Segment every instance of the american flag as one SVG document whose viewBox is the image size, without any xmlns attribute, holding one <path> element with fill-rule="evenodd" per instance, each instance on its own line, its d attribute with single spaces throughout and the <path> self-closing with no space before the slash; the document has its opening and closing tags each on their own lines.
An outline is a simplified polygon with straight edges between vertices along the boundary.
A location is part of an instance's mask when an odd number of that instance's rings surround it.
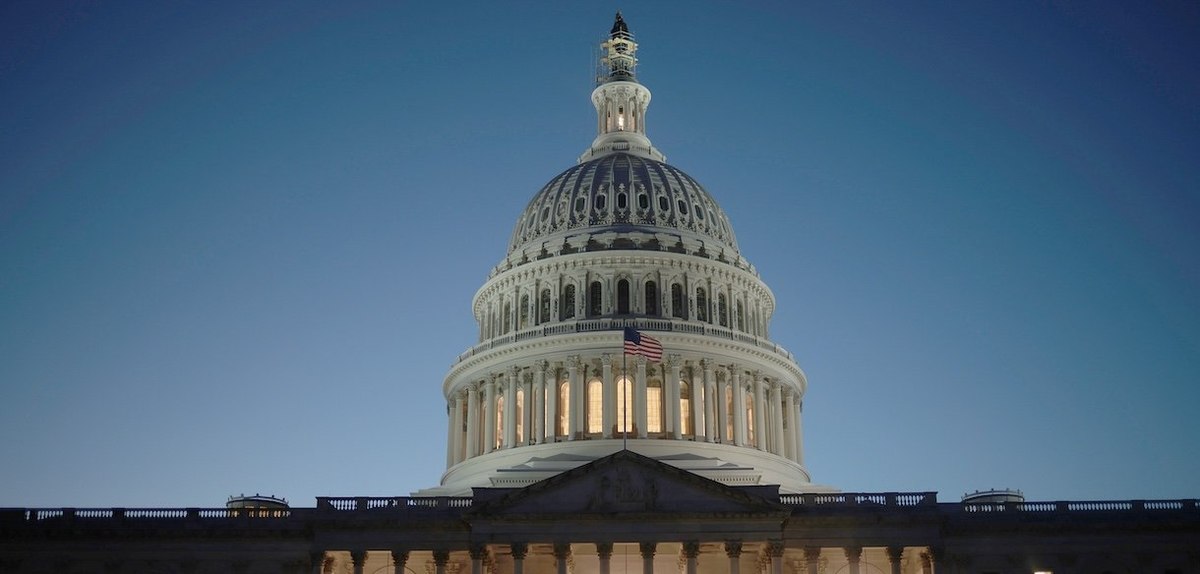
<svg viewBox="0 0 1200 574">
<path fill-rule="evenodd" d="M 638 330 L 627 327 L 624 330 L 624 353 L 632 355 L 640 355 L 651 361 L 660 361 L 662 358 L 663 348 L 660 342 L 655 338 L 641 334 Z"/>
</svg>

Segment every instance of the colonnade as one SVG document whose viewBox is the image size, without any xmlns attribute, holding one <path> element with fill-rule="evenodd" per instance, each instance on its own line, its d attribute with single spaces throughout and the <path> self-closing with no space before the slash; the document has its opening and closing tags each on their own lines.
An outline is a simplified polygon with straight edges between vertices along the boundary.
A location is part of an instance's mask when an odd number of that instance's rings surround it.
<svg viewBox="0 0 1200 574">
<path fill-rule="evenodd" d="M 456 386 L 448 401 L 449 426 L 447 466 L 500 449 L 565 441 L 617 438 L 687 440 L 755 448 L 803 464 L 802 393 L 795 382 L 769 377 L 736 364 L 719 364 L 711 358 L 693 359 L 671 354 L 660 363 L 640 357 L 623 358 L 618 354 L 605 353 L 591 360 L 575 354 L 558 361 L 539 360 L 527 366 L 513 366 L 480 380 Z"/>
<path fill-rule="evenodd" d="M 429 574 L 467 574 L 509 574 L 612 574 L 614 552 L 619 545 L 623 562 L 616 565 L 625 572 L 655 574 L 655 559 L 674 556 L 674 565 L 681 574 L 818 574 L 835 570 L 849 574 L 883 571 L 893 574 L 913 573 L 934 574 L 936 565 L 942 561 L 937 552 L 927 547 L 892 546 L 867 549 L 861 546 L 833 547 L 808 546 L 788 547 L 781 541 L 751 543 L 730 539 L 722 543 L 691 541 L 665 543 L 645 542 L 615 544 L 607 541 L 583 543 L 559 542 L 535 545 L 523 542 L 474 546 L 467 550 L 450 551 L 364 550 L 314 552 L 312 558 L 312 574 L 326 574 L 340 562 L 355 574 L 374 572 L 388 572 L 385 565 L 390 563 L 393 572 L 425 572 Z M 636 553 L 634 566 L 628 560 L 631 548 Z"/>
</svg>

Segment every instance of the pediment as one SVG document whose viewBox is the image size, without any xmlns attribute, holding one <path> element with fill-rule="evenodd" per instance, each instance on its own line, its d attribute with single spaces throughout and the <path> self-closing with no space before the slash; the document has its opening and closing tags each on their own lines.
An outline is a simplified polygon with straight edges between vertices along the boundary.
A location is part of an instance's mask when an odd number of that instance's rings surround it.
<svg viewBox="0 0 1200 574">
<path fill-rule="evenodd" d="M 653 513 L 662 515 L 775 514 L 784 509 L 777 501 L 777 488 L 753 487 L 731 487 L 693 473 L 627 450 L 623 450 L 520 489 L 476 489 L 472 514 L 479 517 L 501 518 L 507 515 L 524 517 L 539 516 L 543 517 L 594 515 Z"/>
</svg>

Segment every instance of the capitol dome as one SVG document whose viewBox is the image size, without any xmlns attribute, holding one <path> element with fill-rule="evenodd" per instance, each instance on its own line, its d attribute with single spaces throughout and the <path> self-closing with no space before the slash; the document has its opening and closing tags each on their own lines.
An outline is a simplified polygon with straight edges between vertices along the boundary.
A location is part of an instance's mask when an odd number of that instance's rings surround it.
<svg viewBox="0 0 1200 574">
<path fill-rule="evenodd" d="M 608 240 L 599 239 L 594 243 L 597 248 L 627 248 L 672 249 L 686 241 L 698 242 L 705 246 L 705 251 L 717 254 L 738 252 L 735 237 L 726 215 L 702 186 L 682 170 L 657 160 L 625 152 L 617 151 L 579 163 L 555 177 L 533 198 L 517 221 L 509 247 L 509 252 L 534 250 L 537 254 L 559 251 L 562 245 L 577 237 L 590 238 L 609 232 L 619 234 Z M 639 234 L 645 238 L 641 241 L 636 240 Z"/>
<path fill-rule="evenodd" d="M 646 136 L 646 113 L 652 94 L 636 78 L 637 46 L 619 12 L 608 39 L 601 44 L 603 70 L 590 97 L 597 113 L 597 135 L 575 165 L 553 178 L 536 194 L 518 218 L 505 255 L 474 296 L 472 310 L 479 329 L 477 342 L 458 357 L 443 382 L 448 418 L 446 469 L 440 485 L 415 493 L 421 496 L 460 496 L 477 487 L 523 487 L 624 449 L 729 485 L 776 485 L 786 493 L 831 491 L 813 483 L 803 465 L 802 404 L 808 381 L 791 353 L 769 339 L 775 296 L 740 252 L 728 217 L 699 182 L 671 164 Z"/>
</svg>

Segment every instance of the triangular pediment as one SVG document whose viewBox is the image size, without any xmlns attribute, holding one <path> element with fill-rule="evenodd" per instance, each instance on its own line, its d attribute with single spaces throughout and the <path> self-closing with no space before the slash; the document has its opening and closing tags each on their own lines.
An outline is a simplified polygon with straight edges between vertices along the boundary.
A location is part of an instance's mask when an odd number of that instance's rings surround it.
<svg viewBox="0 0 1200 574">
<path fill-rule="evenodd" d="M 732 487 L 627 450 L 623 450 L 520 489 L 476 489 L 472 514 L 478 517 L 501 518 L 505 516 L 522 517 L 541 516 L 545 517 L 622 514 L 653 513 L 657 515 L 776 514 L 785 509 L 778 503 L 778 487 Z"/>
</svg>

